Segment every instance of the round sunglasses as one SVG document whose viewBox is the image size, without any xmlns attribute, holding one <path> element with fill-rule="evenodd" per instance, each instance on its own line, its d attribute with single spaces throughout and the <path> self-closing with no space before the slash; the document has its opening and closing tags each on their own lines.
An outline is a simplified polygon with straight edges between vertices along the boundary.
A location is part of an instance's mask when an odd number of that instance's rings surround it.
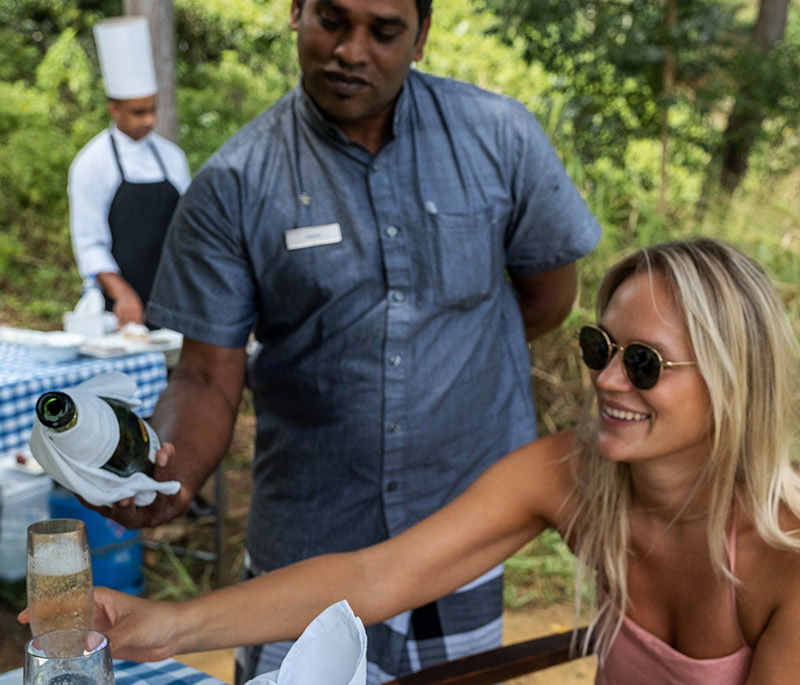
<svg viewBox="0 0 800 685">
<path fill-rule="evenodd" d="M 635 388 L 642 390 L 649 390 L 658 382 L 665 367 L 697 365 L 697 361 L 665 361 L 659 352 L 649 345 L 641 342 L 632 342 L 624 347 L 613 342 L 604 330 L 595 325 L 585 325 L 580 329 L 579 340 L 582 359 L 589 368 L 596 371 L 604 369 L 609 363 L 617 350 L 621 351 L 623 364 L 627 377 Z"/>
</svg>

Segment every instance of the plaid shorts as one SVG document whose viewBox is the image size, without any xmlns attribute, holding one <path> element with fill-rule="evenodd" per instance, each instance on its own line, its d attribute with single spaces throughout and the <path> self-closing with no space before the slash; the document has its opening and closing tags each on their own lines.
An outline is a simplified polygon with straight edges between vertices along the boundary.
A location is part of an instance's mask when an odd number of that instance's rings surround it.
<svg viewBox="0 0 800 685">
<path fill-rule="evenodd" d="M 422 607 L 403 613 L 377 625 L 366 628 L 368 643 L 367 685 L 377 685 L 421 668 L 500 646 L 502 637 L 502 597 L 503 581 L 502 566 L 498 566 L 454 593 Z M 261 673 L 277 670 L 293 642 L 289 641 L 241 648 L 237 649 L 235 684 L 241 685 Z M 247 556 L 244 579 L 261 575 L 261 571 L 255 567 Z"/>
</svg>

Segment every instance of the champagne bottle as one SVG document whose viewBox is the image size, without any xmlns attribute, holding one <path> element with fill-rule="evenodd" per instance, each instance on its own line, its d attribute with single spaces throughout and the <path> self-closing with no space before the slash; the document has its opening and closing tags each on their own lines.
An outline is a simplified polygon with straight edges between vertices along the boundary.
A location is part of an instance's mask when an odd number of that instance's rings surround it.
<svg viewBox="0 0 800 685">
<path fill-rule="evenodd" d="M 106 460 L 102 461 L 105 455 L 91 459 L 102 465 L 99 467 L 122 477 L 127 477 L 138 471 L 152 477 L 154 464 L 150 456 L 160 448 L 160 442 L 154 430 L 123 403 L 113 399 L 102 397 L 101 400 L 110 407 L 119 428 L 119 438 L 116 446 Z M 41 395 L 37 401 L 35 409 L 37 417 L 43 426 L 56 434 L 66 435 L 71 431 L 93 431 L 97 426 L 90 421 L 79 424 L 79 408 L 74 400 L 67 393 L 59 391 L 50 391 Z M 76 459 L 83 455 L 69 455 Z M 92 411 L 88 406 L 85 411 Z"/>
</svg>

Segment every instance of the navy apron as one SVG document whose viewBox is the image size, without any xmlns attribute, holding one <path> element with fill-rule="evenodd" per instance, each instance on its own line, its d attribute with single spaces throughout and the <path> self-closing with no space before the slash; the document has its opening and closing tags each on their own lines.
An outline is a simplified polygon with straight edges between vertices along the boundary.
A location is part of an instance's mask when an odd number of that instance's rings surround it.
<svg viewBox="0 0 800 685">
<path fill-rule="evenodd" d="M 122 180 L 111 202 L 108 218 L 112 242 L 111 253 L 118 265 L 122 276 L 132 287 L 142 300 L 143 306 L 147 303 L 169 223 L 179 199 L 179 192 L 168 179 L 165 167 L 154 145 L 148 140 L 148 146 L 153 153 L 165 179 L 157 182 L 133 183 L 126 180 L 113 135 L 110 135 L 112 149 Z M 106 296 L 106 309 L 111 310 L 112 303 Z"/>
</svg>

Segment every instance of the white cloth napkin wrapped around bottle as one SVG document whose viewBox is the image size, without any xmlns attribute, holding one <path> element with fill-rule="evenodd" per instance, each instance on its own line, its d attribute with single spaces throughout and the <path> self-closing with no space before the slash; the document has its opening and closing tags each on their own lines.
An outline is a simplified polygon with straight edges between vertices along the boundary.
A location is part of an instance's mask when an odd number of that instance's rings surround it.
<svg viewBox="0 0 800 685">
<path fill-rule="evenodd" d="M 91 429 L 71 431 L 68 437 L 58 435 L 58 442 L 36 418 L 29 444 L 32 454 L 51 478 L 95 506 L 109 506 L 118 501 L 132 497 L 136 506 L 146 506 L 153 502 L 157 493 L 172 495 L 181 490 L 179 481 L 157 481 L 143 473 L 136 473 L 125 478 L 100 468 L 112 454 L 119 438 L 119 428 L 113 413 L 101 397 L 108 397 L 133 408 L 141 402 L 135 398 L 136 383 L 130 376 L 115 370 L 94 377 L 74 387 L 62 389 L 74 400 L 77 408 L 77 426 Z"/>
<path fill-rule="evenodd" d="M 326 609 L 311 622 L 286 655 L 279 670 L 260 675 L 246 683 L 246 685 L 307 685 L 311 684 L 340 685 L 366 685 L 366 663 L 367 637 L 361 620 L 355 616 L 346 600 L 342 600 Z"/>
</svg>

